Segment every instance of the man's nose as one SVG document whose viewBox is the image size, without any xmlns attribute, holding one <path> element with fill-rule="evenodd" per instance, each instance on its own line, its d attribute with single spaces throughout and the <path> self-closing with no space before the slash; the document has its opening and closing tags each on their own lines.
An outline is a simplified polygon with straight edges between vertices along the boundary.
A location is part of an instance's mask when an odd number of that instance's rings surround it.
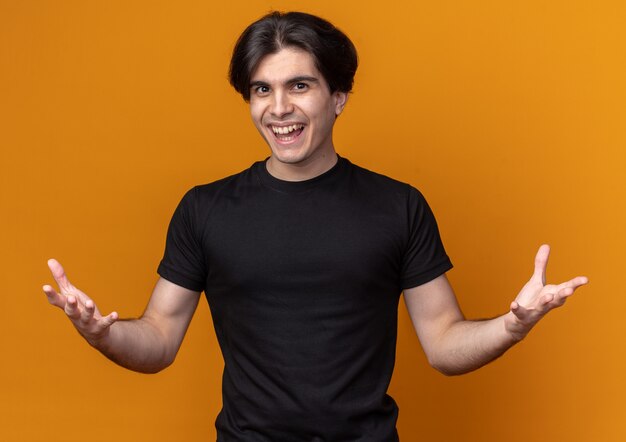
<svg viewBox="0 0 626 442">
<path fill-rule="evenodd" d="M 293 112 L 293 105 L 287 93 L 281 91 L 277 91 L 279 92 L 274 93 L 270 111 L 275 117 L 281 118 Z"/>
</svg>

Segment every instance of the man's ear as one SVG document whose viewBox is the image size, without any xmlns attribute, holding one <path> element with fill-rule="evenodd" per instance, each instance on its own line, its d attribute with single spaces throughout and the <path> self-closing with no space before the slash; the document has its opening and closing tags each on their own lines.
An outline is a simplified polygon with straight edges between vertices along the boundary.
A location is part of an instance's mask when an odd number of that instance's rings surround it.
<svg viewBox="0 0 626 442">
<path fill-rule="evenodd" d="M 348 93 L 344 92 L 340 92 L 338 91 L 334 93 L 335 101 L 335 112 L 336 116 L 339 116 L 343 110 L 347 102 L 348 98 Z"/>
</svg>

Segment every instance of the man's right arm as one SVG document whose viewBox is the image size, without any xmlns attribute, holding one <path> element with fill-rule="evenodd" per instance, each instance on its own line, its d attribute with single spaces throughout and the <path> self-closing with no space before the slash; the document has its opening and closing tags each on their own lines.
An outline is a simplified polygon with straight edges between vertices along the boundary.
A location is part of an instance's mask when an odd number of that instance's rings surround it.
<svg viewBox="0 0 626 442">
<path fill-rule="evenodd" d="M 59 288 L 59 293 L 49 284 L 42 287 L 50 303 L 64 310 L 66 314 L 77 330 L 90 344 L 116 363 L 131 370 L 147 373 L 155 373 L 167 367 L 174 361 L 199 300 L 200 293 L 187 289 L 161 278 L 157 282 L 145 311 L 139 319 L 119 320 L 116 311 L 103 317 L 92 300 L 69 282 L 61 265 L 55 260 L 49 260 L 48 265 Z"/>
</svg>

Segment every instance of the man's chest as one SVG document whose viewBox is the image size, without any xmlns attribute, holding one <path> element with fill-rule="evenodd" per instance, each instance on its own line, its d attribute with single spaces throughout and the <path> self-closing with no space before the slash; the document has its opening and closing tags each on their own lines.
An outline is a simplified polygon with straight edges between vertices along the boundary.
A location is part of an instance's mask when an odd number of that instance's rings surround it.
<svg viewBox="0 0 626 442">
<path fill-rule="evenodd" d="M 383 279 L 395 283 L 398 278 L 406 245 L 406 228 L 401 217 L 389 207 L 370 204 L 365 198 L 350 199 L 326 196 L 317 198 L 310 196 L 306 198 L 277 197 L 239 204 L 232 203 L 222 209 L 220 215 L 209 220 L 202 241 L 208 268 L 208 285 L 236 288 L 257 287 L 262 284 L 289 286 L 344 284 L 347 280 L 358 289 L 360 285 L 377 284 Z"/>
</svg>

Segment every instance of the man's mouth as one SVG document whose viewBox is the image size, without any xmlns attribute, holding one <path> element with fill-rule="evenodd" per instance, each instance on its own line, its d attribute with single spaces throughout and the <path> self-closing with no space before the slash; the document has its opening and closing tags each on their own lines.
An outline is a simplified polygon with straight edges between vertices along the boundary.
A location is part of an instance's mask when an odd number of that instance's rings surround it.
<svg viewBox="0 0 626 442">
<path fill-rule="evenodd" d="M 287 126 L 278 126 L 270 125 L 270 128 L 278 140 L 284 142 L 288 142 L 293 140 L 297 138 L 302 132 L 305 126 L 304 124 L 295 124 Z"/>
</svg>

